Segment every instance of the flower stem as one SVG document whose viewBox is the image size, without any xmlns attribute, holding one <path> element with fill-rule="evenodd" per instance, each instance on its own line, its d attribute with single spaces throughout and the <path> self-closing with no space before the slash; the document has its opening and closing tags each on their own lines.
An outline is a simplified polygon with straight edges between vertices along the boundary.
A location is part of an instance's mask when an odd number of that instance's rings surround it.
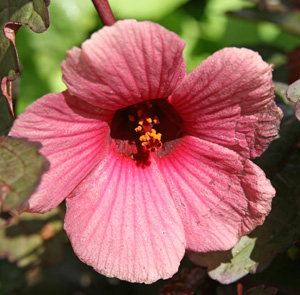
<svg viewBox="0 0 300 295">
<path fill-rule="evenodd" d="M 108 2 L 108 0 L 92 0 L 95 7 L 101 19 L 103 24 L 107 26 L 111 26 L 112 25 L 116 22 L 116 18 L 115 18 Z"/>
<path fill-rule="evenodd" d="M 243 295 L 243 287 L 242 283 L 238 282 L 237 285 L 237 295 Z"/>
</svg>

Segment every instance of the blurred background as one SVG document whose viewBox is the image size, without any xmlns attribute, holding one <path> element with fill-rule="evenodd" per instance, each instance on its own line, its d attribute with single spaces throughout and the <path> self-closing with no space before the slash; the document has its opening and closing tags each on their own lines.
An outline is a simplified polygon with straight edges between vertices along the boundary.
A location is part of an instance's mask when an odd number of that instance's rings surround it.
<svg viewBox="0 0 300 295">
<path fill-rule="evenodd" d="M 239 15 L 233 16 L 228 15 L 227 11 L 238 11 L 243 8 L 256 6 L 254 2 L 239 0 L 154 0 L 150 1 L 144 0 L 110 0 L 112 9 L 117 19 L 134 18 L 138 20 L 149 20 L 157 22 L 176 33 L 187 42 L 184 53 L 188 72 L 195 68 L 199 63 L 214 52 L 224 47 L 232 46 L 254 48 L 258 46 L 265 46 L 263 53 L 269 61 L 277 66 L 285 63 L 287 58 L 286 53 L 300 45 L 299 37 L 283 30 L 287 25 L 279 26 L 269 22 L 262 22 L 255 19 L 248 19 Z M 74 46 L 80 46 L 83 41 L 90 37 L 91 33 L 101 28 L 101 22 L 95 10 L 91 0 L 52 0 L 49 7 L 50 13 L 50 27 L 46 32 L 39 34 L 32 32 L 27 26 L 23 26 L 18 32 L 16 42 L 22 69 L 21 73 L 19 97 L 17 107 L 17 113 L 22 112 L 26 106 L 46 93 L 62 91 L 65 87 L 61 80 L 61 73 L 60 64 L 66 55 L 66 51 Z M 277 48 L 276 54 L 271 57 L 271 50 Z"/>
<path fill-rule="evenodd" d="M 284 91 L 284 85 L 300 78 L 300 34 L 299 0 L 244 1 L 238 0 L 110 0 L 111 7 L 117 19 L 134 18 L 138 20 L 150 20 L 161 24 L 168 29 L 176 33 L 187 42 L 184 53 L 188 72 L 195 68 L 204 59 L 221 48 L 230 46 L 245 47 L 258 51 L 267 62 L 274 64 L 274 80 L 278 81 L 278 93 Z M 97 273 L 90 267 L 81 262 L 75 255 L 63 230 L 64 204 L 57 209 L 44 215 L 32 214 L 25 214 L 10 226 L 0 231 L 0 295 L 59 295 L 120 294 L 159 294 L 166 282 L 160 281 L 151 285 L 132 284 L 115 279 L 109 279 Z M 18 115 L 30 104 L 47 93 L 64 91 L 65 87 L 61 80 L 60 64 L 66 55 L 66 51 L 74 46 L 80 47 L 81 43 L 102 26 L 91 0 L 52 0 L 50 6 L 50 28 L 42 34 L 34 33 L 24 25 L 17 34 L 16 43 L 21 65 L 21 73 L 18 79 L 18 91 L 16 109 Z M 271 266 L 259 274 L 247 276 L 243 282 L 246 287 L 251 287 L 252 282 L 261 282 L 266 286 L 281 286 L 278 294 L 300 294 L 299 285 L 300 276 L 299 253 L 299 245 L 294 243 L 276 257 Z M 204 282 L 195 294 L 237 294 L 237 284 L 224 286 L 210 279 L 199 270 Z M 182 267 L 191 269 L 194 265 L 187 259 L 183 259 Z M 164 294 L 194 294 L 194 292 L 186 293 L 173 293 L 168 293 L 165 288 Z"/>
</svg>

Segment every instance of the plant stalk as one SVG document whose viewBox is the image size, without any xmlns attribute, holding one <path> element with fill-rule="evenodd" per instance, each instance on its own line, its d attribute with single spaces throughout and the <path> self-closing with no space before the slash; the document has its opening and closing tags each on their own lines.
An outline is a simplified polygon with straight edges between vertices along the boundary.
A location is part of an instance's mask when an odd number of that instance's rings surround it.
<svg viewBox="0 0 300 295">
<path fill-rule="evenodd" d="M 116 18 L 115 18 L 108 2 L 108 0 L 92 0 L 93 3 L 102 21 L 103 25 L 107 26 L 111 26 L 112 25 L 116 22 Z"/>
</svg>

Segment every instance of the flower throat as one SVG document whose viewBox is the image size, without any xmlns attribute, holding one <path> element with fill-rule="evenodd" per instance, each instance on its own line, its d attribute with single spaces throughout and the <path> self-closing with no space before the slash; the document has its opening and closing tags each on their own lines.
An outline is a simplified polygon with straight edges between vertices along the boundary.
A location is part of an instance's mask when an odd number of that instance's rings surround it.
<svg viewBox="0 0 300 295">
<path fill-rule="evenodd" d="M 176 140 L 180 138 L 182 133 L 181 131 L 182 121 L 175 109 L 164 99 L 155 99 L 136 104 L 117 111 L 111 123 L 111 137 L 115 140 L 117 149 L 123 156 L 127 156 L 136 161 L 148 161 L 151 154 L 155 153 L 159 156 L 168 153 L 176 144 Z"/>
<path fill-rule="evenodd" d="M 151 119 L 151 113 L 149 117 L 149 110 L 151 110 L 153 106 L 148 100 L 145 104 L 145 106 L 141 104 L 138 108 L 138 105 L 133 105 L 136 110 L 135 114 L 129 114 L 128 119 L 132 122 L 136 122 L 138 125 L 134 130 L 140 135 L 139 138 L 142 146 L 145 150 L 145 152 L 154 152 L 162 147 L 162 143 L 161 140 L 162 134 L 157 132 L 153 127 L 156 125 L 160 124 L 159 118 L 155 115 Z"/>
</svg>

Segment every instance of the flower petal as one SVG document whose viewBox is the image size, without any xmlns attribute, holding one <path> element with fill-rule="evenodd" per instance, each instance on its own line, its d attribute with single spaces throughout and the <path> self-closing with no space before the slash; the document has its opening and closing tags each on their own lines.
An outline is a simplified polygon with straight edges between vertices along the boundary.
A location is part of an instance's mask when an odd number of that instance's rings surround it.
<svg viewBox="0 0 300 295">
<path fill-rule="evenodd" d="M 182 224 L 172 199 L 154 163 L 147 166 L 137 166 L 135 162 L 121 155 L 113 148 L 107 156 L 99 165 L 77 188 L 67 200 L 67 211 L 65 221 L 65 229 L 70 239 L 75 252 L 81 260 L 92 266 L 99 272 L 109 277 L 117 277 L 126 281 L 151 283 L 161 278 L 170 278 L 178 269 L 179 263 L 185 252 L 185 239 Z"/>
<path fill-rule="evenodd" d="M 171 102 L 185 122 L 185 129 L 187 133 L 214 142 L 231 149 L 248 158 L 254 158 L 260 155 L 267 147 L 270 141 L 277 135 L 282 112 L 275 104 L 272 80 L 272 67 L 263 61 L 257 53 L 244 48 L 226 48 L 217 52 L 203 62 L 192 72 L 186 78 L 177 88 L 172 95 Z"/>
<path fill-rule="evenodd" d="M 107 122 L 112 117 L 113 113 L 97 108 L 71 96 L 66 92 L 62 93 L 50 94 L 43 97 L 31 105 L 19 117 L 15 122 L 9 135 L 17 137 L 25 137 L 32 141 L 37 141 L 42 143 L 42 148 L 40 152 L 47 157 L 50 162 L 50 170 L 43 175 L 38 191 L 33 194 L 29 201 L 29 207 L 28 211 L 44 213 L 56 207 L 75 187 L 99 162 L 104 156 L 107 150 L 109 133 L 109 128 Z"/>
<path fill-rule="evenodd" d="M 187 244 L 187 249 L 197 252 L 203 252 L 229 249 L 236 244 L 241 236 L 250 232 L 258 225 L 262 224 L 271 207 L 271 201 L 276 193 L 261 169 L 250 161 L 240 156 L 235 152 L 221 146 L 190 136 L 184 136 L 171 153 L 161 158 L 157 158 L 157 163 L 173 197 L 185 228 Z"/>
<path fill-rule="evenodd" d="M 62 63 L 63 79 L 71 93 L 84 99 L 88 102 L 106 109 L 117 110 L 149 99 L 166 98 L 171 94 L 175 87 L 186 75 L 185 64 L 182 53 L 185 45 L 184 41 L 175 34 L 156 24 L 149 22 L 138 22 L 134 20 L 118 21 L 115 25 L 103 28 L 92 35 L 91 39 L 83 43 L 82 50 L 75 48 L 69 51 L 66 60 Z"/>
</svg>

